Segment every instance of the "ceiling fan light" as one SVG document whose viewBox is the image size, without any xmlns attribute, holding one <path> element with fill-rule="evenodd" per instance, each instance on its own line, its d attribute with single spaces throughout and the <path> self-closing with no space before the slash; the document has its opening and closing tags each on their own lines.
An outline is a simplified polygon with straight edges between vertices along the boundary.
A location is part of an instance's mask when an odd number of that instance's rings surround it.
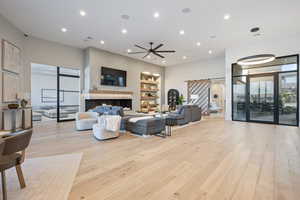
<svg viewBox="0 0 300 200">
<path fill-rule="evenodd" d="M 255 65 L 262 64 L 274 61 L 276 59 L 275 55 L 271 54 L 259 54 L 261 55 L 256 55 L 242 58 L 237 61 L 237 64 L 244 66 L 242 65 Z"/>
</svg>

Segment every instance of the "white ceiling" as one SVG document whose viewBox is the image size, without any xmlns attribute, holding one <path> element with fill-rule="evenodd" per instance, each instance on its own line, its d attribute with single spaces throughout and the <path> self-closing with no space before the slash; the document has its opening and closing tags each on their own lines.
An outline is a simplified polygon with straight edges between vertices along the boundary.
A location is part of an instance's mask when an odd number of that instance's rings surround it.
<svg viewBox="0 0 300 200">
<path fill-rule="evenodd" d="M 165 54 L 166 66 L 205 59 L 210 59 L 224 54 L 225 48 L 243 43 L 249 43 L 255 40 L 278 39 L 300 33 L 300 26 L 298 22 L 300 18 L 300 0 L 150 0 L 32 0 L 0 0 L 0 13 L 25 33 L 36 37 L 82 48 L 91 46 L 127 56 L 126 50 L 130 48 L 133 52 L 140 49 L 134 48 L 134 43 L 145 46 L 149 41 L 166 44 L 160 50 L 167 50 L 172 49 L 176 50 L 176 54 Z M 250 27 L 261 26 L 261 36 L 255 37 L 249 33 Z M 152 59 L 144 59 L 144 61 L 162 65 L 161 59 L 152 55 Z M 78 14 L 80 10 L 85 10 L 87 14 L 84 18 Z M 232 16 L 230 20 L 224 20 L 223 16 L 228 13 Z M 190 8 L 191 12 L 187 14 L 180 12 L 185 8 Z M 94 40 L 86 42 L 82 40 L 90 35 Z M 124 14 L 129 15 L 131 19 L 125 20 L 120 17 Z M 125 27 L 129 32 L 124 36 L 120 31 Z M 153 16 L 153 12 L 159 12 L 160 16 L 157 20 Z M 62 27 L 66 27 L 69 31 L 65 33 L 60 32 Z M 130 57 L 140 59 L 143 55 L 130 55 Z M 185 30 L 185 35 L 178 35 L 181 29 Z M 105 44 L 101 45 L 99 40 L 104 40 Z M 201 46 L 197 47 L 196 42 L 201 42 Z M 213 54 L 208 54 L 209 50 L 213 50 Z M 186 61 L 181 58 L 187 56 Z M 212 35 L 217 37 L 211 40 Z"/>
</svg>

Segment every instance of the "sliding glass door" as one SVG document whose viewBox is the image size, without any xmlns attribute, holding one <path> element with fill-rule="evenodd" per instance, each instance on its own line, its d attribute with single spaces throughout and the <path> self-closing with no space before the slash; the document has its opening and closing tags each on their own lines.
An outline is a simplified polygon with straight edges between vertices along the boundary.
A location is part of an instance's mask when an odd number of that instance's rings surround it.
<svg viewBox="0 0 300 200">
<path fill-rule="evenodd" d="M 299 57 L 297 54 L 292 56 L 280 57 L 269 63 L 251 66 L 241 66 L 237 64 L 232 64 L 232 119 L 236 121 L 258 122 L 276 124 L 298 126 L 299 122 L 299 104 L 298 85 L 299 75 L 298 69 Z"/>
</svg>

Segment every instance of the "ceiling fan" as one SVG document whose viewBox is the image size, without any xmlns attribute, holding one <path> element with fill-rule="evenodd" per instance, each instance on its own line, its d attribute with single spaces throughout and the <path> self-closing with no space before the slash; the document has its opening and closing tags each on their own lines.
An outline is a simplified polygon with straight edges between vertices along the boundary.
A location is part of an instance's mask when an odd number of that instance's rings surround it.
<svg viewBox="0 0 300 200">
<path fill-rule="evenodd" d="M 177 51 L 171 50 L 157 50 L 163 46 L 163 44 L 160 44 L 154 48 L 153 49 L 153 44 L 155 43 L 151 42 L 149 43 L 150 45 L 150 49 L 148 49 L 138 45 L 135 45 L 135 47 L 139 48 L 144 50 L 145 51 L 135 52 L 130 52 L 127 54 L 140 54 L 145 53 L 145 56 L 142 57 L 144 58 L 151 54 L 151 53 L 161 58 L 166 58 L 160 53 L 174 53 Z"/>
</svg>

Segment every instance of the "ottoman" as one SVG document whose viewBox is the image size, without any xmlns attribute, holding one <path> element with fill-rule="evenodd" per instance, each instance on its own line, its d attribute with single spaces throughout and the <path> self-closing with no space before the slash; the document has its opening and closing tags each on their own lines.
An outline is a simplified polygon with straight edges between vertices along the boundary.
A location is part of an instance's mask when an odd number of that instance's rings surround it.
<svg viewBox="0 0 300 200">
<path fill-rule="evenodd" d="M 153 135 L 161 133 L 163 131 L 165 131 L 165 121 L 163 118 L 159 117 L 151 117 L 147 118 L 143 117 L 138 117 L 140 118 L 133 118 L 129 119 L 126 123 L 126 130 L 131 132 L 135 134 L 142 135 Z"/>
</svg>

